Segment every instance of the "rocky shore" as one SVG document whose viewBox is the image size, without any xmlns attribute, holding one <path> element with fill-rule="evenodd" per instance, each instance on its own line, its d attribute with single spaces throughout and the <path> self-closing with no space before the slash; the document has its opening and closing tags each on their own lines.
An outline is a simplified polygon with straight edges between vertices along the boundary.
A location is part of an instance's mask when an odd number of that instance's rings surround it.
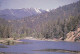
<svg viewBox="0 0 80 54">
<path fill-rule="evenodd" d="M 65 41 L 76 42 L 74 41 L 79 42 L 80 42 L 80 29 L 79 27 L 76 31 L 72 31 L 67 34 L 67 39 L 66 37 Z"/>
</svg>

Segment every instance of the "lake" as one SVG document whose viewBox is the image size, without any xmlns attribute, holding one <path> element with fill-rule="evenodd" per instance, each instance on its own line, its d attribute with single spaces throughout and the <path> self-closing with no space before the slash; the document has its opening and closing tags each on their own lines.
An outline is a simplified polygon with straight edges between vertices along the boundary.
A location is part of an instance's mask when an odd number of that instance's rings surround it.
<svg viewBox="0 0 80 54">
<path fill-rule="evenodd" d="M 19 43 L 9 44 L 0 44 L 1 48 L 0 46 L 0 54 L 80 54 L 80 43 L 78 42 L 71 42 L 57 41 L 59 42 L 53 41 L 44 41 L 34 40 L 30 40 L 24 39 L 19 41 L 23 41 L 23 43 Z"/>
</svg>

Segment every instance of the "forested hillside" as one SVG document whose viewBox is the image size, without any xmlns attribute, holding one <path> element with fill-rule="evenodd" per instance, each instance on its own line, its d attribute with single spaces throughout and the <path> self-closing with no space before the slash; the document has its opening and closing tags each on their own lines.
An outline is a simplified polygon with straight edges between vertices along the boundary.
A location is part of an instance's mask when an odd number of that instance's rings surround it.
<svg viewBox="0 0 80 54">
<path fill-rule="evenodd" d="M 0 18 L 0 38 L 9 38 L 10 37 L 11 29 L 10 25 L 9 25 L 8 21 L 4 20 L 6 19 Z"/>
<path fill-rule="evenodd" d="M 76 2 L 78 3 L 74 3 L 67 5 L 66 5 L 62 7 L 60 7 L 54 10 L 52 10 L 48 13 L 42 14 L 35 16 L 27 17 L 23 19 L 22 20 L 26 23 L 28 23 L 26 24 L 30 27 L 33 27 L 34 29 L 35 36 L 34 34 L 33 36 L 37 37 L 41 38 L 39 37 L 44 38 L 53 38 L 51 39 L 56 38 L 60 39 L 60 38 L 64 40 L 66 38 L 66 34 L 71 31 L 75 31 L 78 27 L 79 23 L 80 19 L 79 21 L 80 17 L 80 6 L 79 8 L 80 4 L 80 1 Z"/>
<path fill-rule="evenodd" d="M 43 23 L 47 21 L 54 20 L 54 21 L 60 19 L 62 21 L 64 21 L 64 19 L 67 19 L 74 16 L 79 16 L 80 14 L 80 6 L 79 8 L 80 4 L 80 1 L 76 2 L 78 3 L 74 3 L 67 5 L 66 5 L 62 7 L 60 7 L 56 9 L 54 9 L 47 13 L 36 15 L 38 16 L 33 16 L 27 17 L 21 20 L 23 22 L 24 21 L 29 25 L 27 26 L 32 26 L 30 27 L 37 25 L 37 24 L 41 24 L 43 21 Z"/>
</svg>

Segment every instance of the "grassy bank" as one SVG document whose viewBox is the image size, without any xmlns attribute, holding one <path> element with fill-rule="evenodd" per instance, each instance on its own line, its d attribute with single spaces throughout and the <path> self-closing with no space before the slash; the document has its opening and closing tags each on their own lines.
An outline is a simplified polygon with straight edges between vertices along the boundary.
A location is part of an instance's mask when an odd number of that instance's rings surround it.
<svg viewBox="0 0 80 54">
<path fill-rule="evenodd" d="M 8 38 L 0 38 L 0 43 L 2 44 L 11 45 L 9 44 L 14 44 L 16 41 L 16 43 L 21 42 L 23 41 L 19 41 L 20 39 Z"/>
</svg>

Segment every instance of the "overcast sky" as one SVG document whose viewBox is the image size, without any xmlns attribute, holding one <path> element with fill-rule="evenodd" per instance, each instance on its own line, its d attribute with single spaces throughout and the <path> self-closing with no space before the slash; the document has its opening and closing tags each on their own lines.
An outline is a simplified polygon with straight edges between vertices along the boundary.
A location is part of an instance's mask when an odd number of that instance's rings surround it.
<svg viewBox="0 0 80 54">
<path fill-rule="evenodd" d="M 59 7 L 60 6 L 66 5 L 74 2 L 77 2 L 79 0 L 0 0 L 0 9 L 14 9 L 27 8 L 35 8 L 48 9 L 54 9 Z"/>
</svg>

